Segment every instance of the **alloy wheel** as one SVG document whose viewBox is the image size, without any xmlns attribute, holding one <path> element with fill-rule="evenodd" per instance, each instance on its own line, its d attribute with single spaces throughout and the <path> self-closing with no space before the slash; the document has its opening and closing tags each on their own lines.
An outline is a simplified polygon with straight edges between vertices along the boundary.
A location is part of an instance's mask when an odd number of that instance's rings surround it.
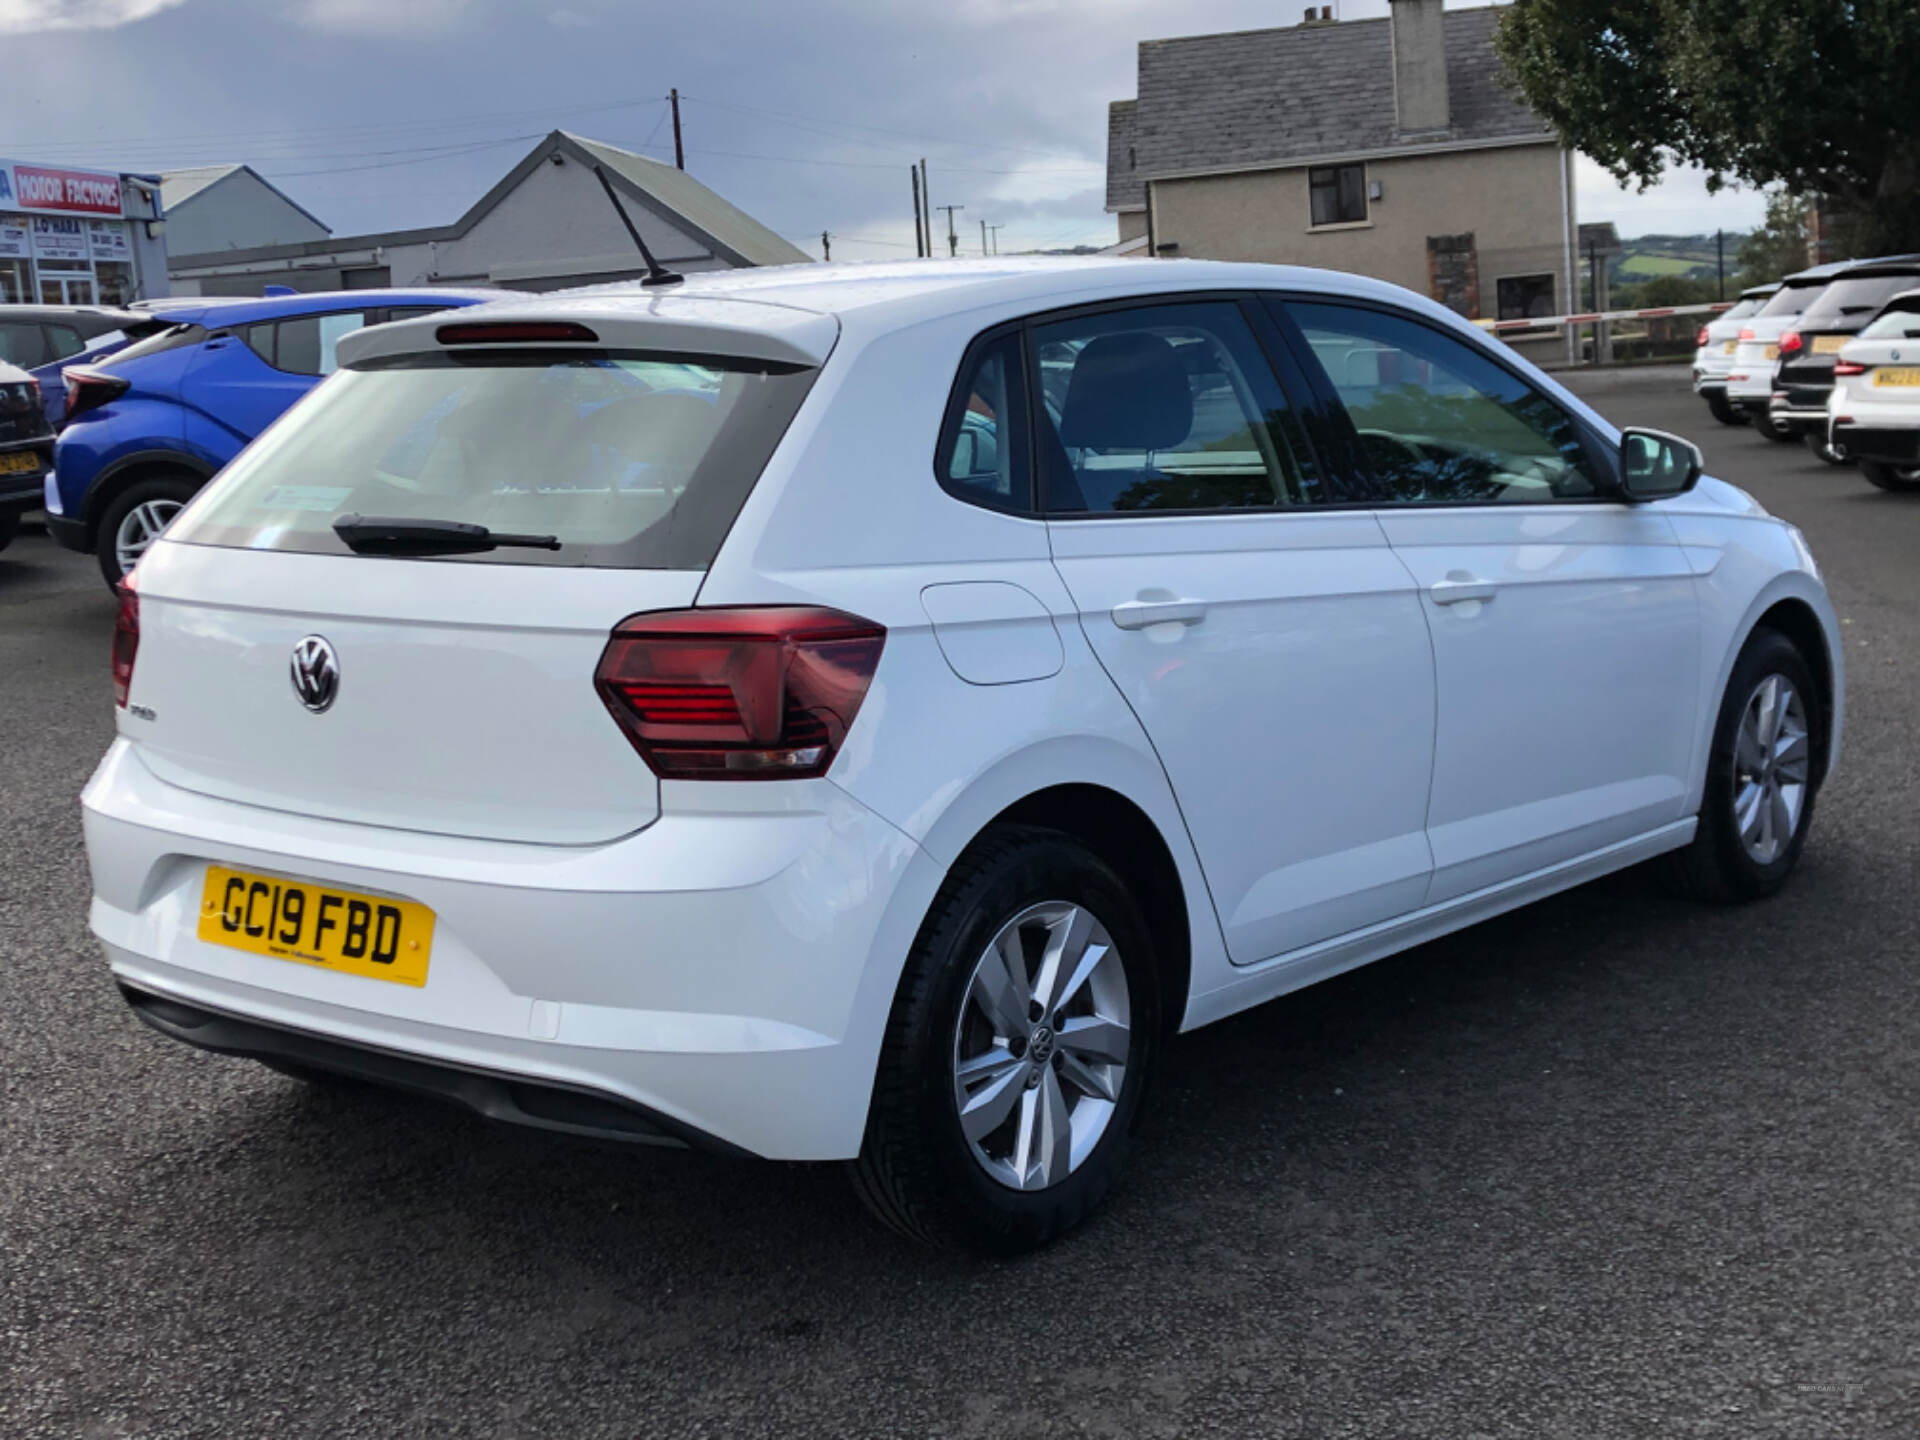
<svg viewBox="0 0 1920 1440">
<path fill-rule="evenodd" d="M 183 502 L 170 499 L 155 499 L 143 503 L 130 510 L 122 520 L 115 534 L 115 551 L 122 575 L 129 573 L 183 506 Z"/>
<path fill-rule="evenodd" d="M 1805 805 L 1810 769 L 1811 747 L 1805 704 L 1793 682 L 1777 672 L 1761 679 L 1744 707 L 1735 740 L 1733 802 L 1735 827 L 1747 856 L 1758 865 L 1770 865 L 1785 853 L 1797 831 Z"/>
<path fill-rule="evenodd" d="M 1106 1131 L 1121 1095 L 1130 1053 L 1130 1001 L 1124 965 L 1105 926 L 1086 907 L 1061 900 L 1029 906 L 1004 924 L 982 953 L 966 986 L 954 1035 L 952 1086 L 960 1123 L 975 1159 L 993 1178 L 1013 1189 L 1032 1191 L 1057 1185 L 1082 1164 Z"/>
</svg>

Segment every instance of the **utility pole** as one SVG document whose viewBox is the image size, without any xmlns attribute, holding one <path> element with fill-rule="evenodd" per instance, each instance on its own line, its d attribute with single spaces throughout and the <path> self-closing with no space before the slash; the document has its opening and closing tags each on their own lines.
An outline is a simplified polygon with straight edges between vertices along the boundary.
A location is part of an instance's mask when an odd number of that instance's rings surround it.
<svg viewBox="0 0 1920 1440">
<path fill-rule="evenodd" d="M 830 236 L 828 232 L 824 230 L 821 233 L 821 239 L 823 250 L 823 260 L 830 261 L 831 257 L 830 252 Z"/>
<path fill-rule="evenodd" d="M 991 235 L 991 254 L 998 255 L 997 238 L 997 232 L 1000 228 L 1004 228 L 1004 224 L 992 224 L 985 227 Z"/>
<path fill-rule="evenodd" d="M 988 228 L 987 223 L 983 219 L 979 222 L 981 234 L 982 257 L 988 255 Z"/>
<path fill-rule="evenodd" d="M 672 113 L 674 144 L 677 169 L 685 170 L 683 142 L 679 98 L 677 87 L 670 91 L 670 101 Z"/>
<path fill-rule="evenodd" d="M 918 166 L 910 166 L 916 243 L 916 258 L 926 258 L 926 240 L 923 221 L 920 173 Z"/>
<path fill-rule="evenodd" d="M 923 224 L 925 239 L 925 258 L 933 258 L 933 234 L 931 226 L 931 193 L 926 160 L 923 156 L 919 163 L 920 185 Z"/>
<path fill-rule="evenodd" d="M 1724 245 L 1724 230 L 1716 230 L 1716 246 L 1718 281 L 1717 299 L 1724 301 L 1725 295 L 1725 268 Z"/>
<path fill-rule="evenodd" d="M 958 210 L 965 209 L 964 205 L 943 205 L 935 208 L 943 210 L 947 213 L 949 222 L 949 241 L 950 257 L 957 256 L 957 234 L 954 227 L 954 215 Z"/>
</svg>

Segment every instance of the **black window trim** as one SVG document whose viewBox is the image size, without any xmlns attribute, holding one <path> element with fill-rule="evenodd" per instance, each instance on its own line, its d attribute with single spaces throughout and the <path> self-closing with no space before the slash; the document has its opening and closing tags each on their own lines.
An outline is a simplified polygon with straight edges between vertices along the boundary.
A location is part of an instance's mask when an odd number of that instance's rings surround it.
<svg viewBox="0 0 1920 1440">
<path fill-rule="evenodd" d="M 370 328 L 381 322 L 373 318 L 383 308 L 375 306 L 345 306 L 334 309 L 310 311 L 299 314 L 255 321 L 227 327 L 209 334 L 209 338 L 233 337 L 276 373 L 308 379 L 324 379 L 325 375 L 299 370 L 289 370 L 279 364 L 280 326 L 307 320 L 319 321 L 331 315 L 344 314 L 359 314 L 362 318 L 362 328 Z M 273 327 L 274 340 L 272 357 L 263 354 L 242 332 L 269 325 Z"/>
<path fill-rule="evenodd" d="M 1580 413 L 1568 409 L 1555 397 L 1545 392 L 1477 329 L 1470 337 L 1410 310 L 1371 297 L 1293 289 L 1262 290 L 1275 323 L 1308 371 L 1309 381 L 1331 407 L 1333 423 L 1347 451 L 1353 474 L 1377 497 L 1367 508 L 1397 511 L 1444 509 L 1538 510 L 1553 507 L 1606 505 L 1629 509 L 1638 507 L 1624 497 L 1616 445 L 1610 445 Z M 1438 335 L 1466 345 L 1494 365 L 1562 409 L 1575 428 L 1585 456 L 1602 482 L 1601 493 L 1536 502 L 1491 500 L 1390 500 L 1364 455 L 1352 417 L 1288 308 L 1292 303 L 1331 304 L 1368 310 L 1420 326 Z"/>
<path fill-rule="evenodd" d="M 950 443 L 957 439 L 976 370 L 988 348 L 1020 334 L 1026 321 L 1018 319 L 997 324 L 975 335 L 963 351 L 936 436 L 932 467 L 938 488 L 955 500 L 988 513 L 1022 519 L 1045 519 L 1037 497 L 1039 485 L 1029 346 L 1022 338 L 1016 348 L 1021 362 L 1019 375 L 1007 377 L 1007 384 L 1019 386 L 1025 410 L 1026 490 L 1024 506 L 998 507 L 955 487 L 946 465 Z"/>
<path fill-rule="evenodd" d="M 1309 166 L 1307 173 L 1309 208 L 1309 230 L 1316 231 L 1332 230 L 1371 224 L 1371 199 L 1368 193 L 1367 164 L 1363 161 L 1351 161 L 1331 164 Z M 1361 213 L 1358 219 L 1337 219 L 1323 222 L 1315 220 L 1313 212 L 1313 193 L 1316 188 L 1315 174 L 1328 174 L 1332 176 L 1336 211 L 1339 203 L 1339 173 L 1348 169 L 1358 169 L 1361 176 L 1360 187 Z"/>
</svg>

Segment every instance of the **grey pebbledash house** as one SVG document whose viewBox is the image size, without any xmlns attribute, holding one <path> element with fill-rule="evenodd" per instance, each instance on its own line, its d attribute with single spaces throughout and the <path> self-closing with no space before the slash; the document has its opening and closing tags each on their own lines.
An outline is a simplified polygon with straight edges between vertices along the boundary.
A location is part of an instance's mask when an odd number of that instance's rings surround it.
<svg viewBox="0 0 1920 1440">
<path fill-rule="evenodd" d="M 1445 11 L 1441 0 L 1393 0 L 1389 17 L 1338 23 L 1322 8 L 1290 27 L 1144 41 L 1138 47 L 1137 99 L 1114 102 L 1109 112 L 1107 209 L 1118 217 L 1120 241 L 1142 254 L 1313 265 L 1376 276 L 1430 295 L 1469 318 L 1522 318 L 1566 313 L 1577 294 L 1573 157 L 1547 123 L 1505 86 L 1492 40 L 1499 13 L 1494 7 Z M 1525 348 L 1550 352 L 1568 342 L 1545 332 Z"/>
</svg>

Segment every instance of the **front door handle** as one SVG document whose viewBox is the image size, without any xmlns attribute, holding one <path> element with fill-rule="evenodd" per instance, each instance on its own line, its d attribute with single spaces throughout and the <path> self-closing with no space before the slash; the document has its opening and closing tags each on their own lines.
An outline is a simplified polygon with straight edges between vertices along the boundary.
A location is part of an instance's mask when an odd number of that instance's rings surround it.
<svg viewBox="0 0 1920 1440">
<path fill-rule="evenodd" d="M 1451 572 L 1447 577 L 1434 583 L 1429 592 L 1435 604 L 1443 606 L 1470 601 L 1490 601 L 1495 597 L 1498 588 L 1496 584 L 1461 572 Z"/>
<path fill-rule="evenodd" d="M 1116 626 L 1125 630 L 1138 630 L 1153 625 L 1168 623 L 1195 625 L 1204 619 L 1207 609 L 1205 601 L 1190 599 L 1168 599 L 1164 600 L 1136 600 L 1123 602 L 1113 607 L 1111 617 Z"/>
</svg>

